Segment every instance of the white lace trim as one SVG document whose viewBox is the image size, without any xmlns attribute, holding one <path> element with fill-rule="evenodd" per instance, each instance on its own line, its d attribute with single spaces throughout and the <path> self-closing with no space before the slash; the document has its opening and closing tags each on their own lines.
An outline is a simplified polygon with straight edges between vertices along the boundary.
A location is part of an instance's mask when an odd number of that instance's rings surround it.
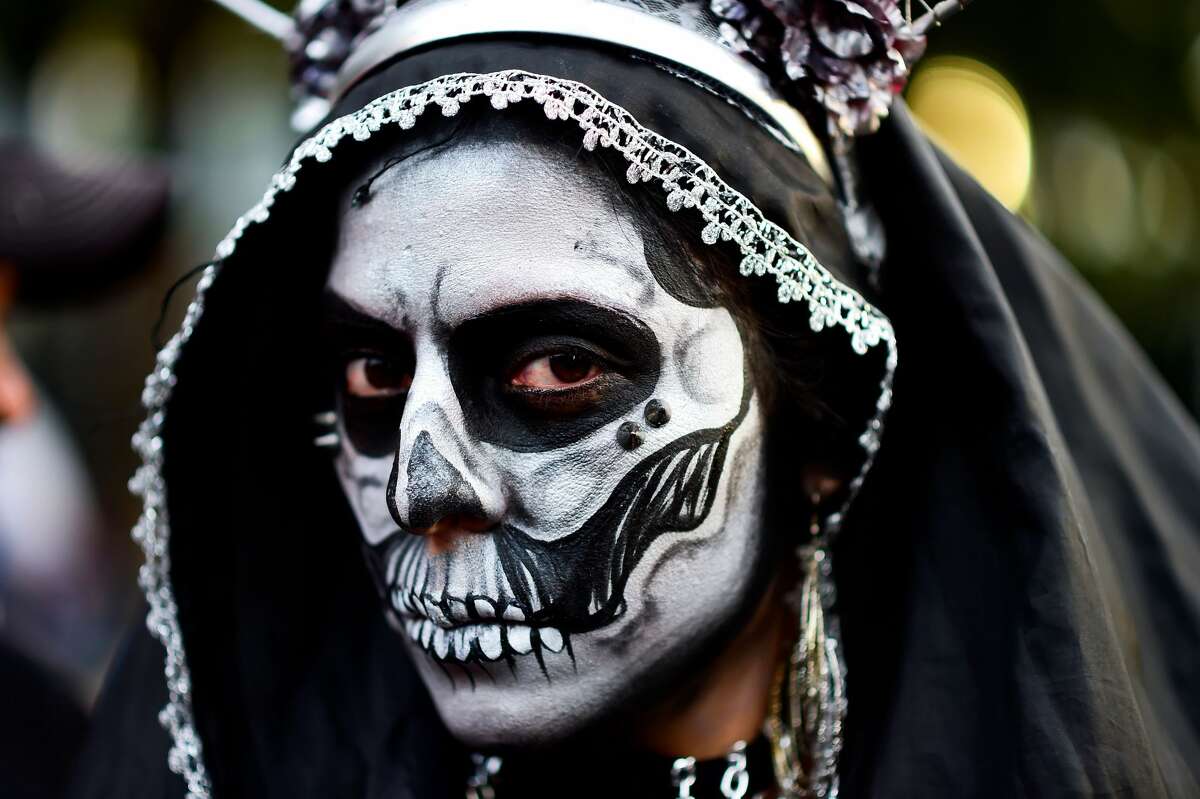
<svg viewBox="0 0 1200 799">
<path fill-rule="evenodd" d="M 627 178 L 631 183 L 658 182 L 671 210 L 695 209 L 707 222 L 701 234 L 706 245 L 726 241 L 740 248 L 742 275 L 773 275 L 780 303 L 806 302 L 813 331 L 840 325 L 849 335 L 851 348 L 861 355 L 882 344 L 888 352 L 874 415 L 858 440 L 866 454 L 862 468 L 849 485 L 845 504 L 829 518 L 830 531 L 836 530 L 875 459 L 885 415 L 890 405 L 898 350 L 890 321 L 856 292 L 835 279 L 804 246 L 771 221 L 689 150 L 641 126 L 631 115 L 581 83 L 520 71 L 447 75 L 384 95 L 353 113 L 332 121 L 296 148 L 288 164 L 275 174 L 261 200 L 239 219 L 215 251 L 219 261 L 229 258 L 248 226 L 267 221 L 277 194 L 291 190 L 305 161 L 329 162 L 334 147 L 346 137 L 363 142 L 387 124 L 409 130 L 428 106 L 436 105 L 443 116 L 455 116 L 466 101 L 485 96 L 496 110 L 528 99 L 540 104 L 549 120 L 575 121 L 582 130 L 585 148 L 608 147 L 619 151 L 629 163 Z M 182 776 L 188 787 L 187 799 L 210 799 L 211 787 L 194 721 L 188 665 L 171 584 L 168 545 L 170 535 L 162 461 L 164 409 L 176 381 L 174 366 L 203 311 L 206 291 L 214 282 L 217 266 L 205 268 L 180 328 L 157 355 L 156 367 L 147 378 L 141 400 L 149 413 L 132 440 L 143 462 L 130 482 L 130 489 L 143 497 L 144 510 L 132 533 L 147 559 L 139 572 L 139 583 L 149 603 L 147 628 L 164 645 L 168 701 L 158 718 L 173 740 L 168 759 L 170 770 Z"/>
</svg>

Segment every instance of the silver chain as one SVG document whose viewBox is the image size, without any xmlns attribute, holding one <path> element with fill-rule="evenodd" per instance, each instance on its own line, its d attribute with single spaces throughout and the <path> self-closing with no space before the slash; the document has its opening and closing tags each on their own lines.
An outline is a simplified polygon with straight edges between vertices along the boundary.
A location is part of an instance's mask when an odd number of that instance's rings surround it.
<svg viewBox="0 0 1200 799">
<path fill-rule="evenodd" d="M 727 799 L 744 799 L 749 787 L 749 775 L 747 767 L 746 741 L 737 741 L 727 755 L 728 764 L 720 784 L 721 795 Z"/>
<path fill-rule="evenodd" d="M 673 762 L 671 773 L 673 785 L 678 789 L 677 799 L 692 799 L 691 788 L 696 781 L 695 758 L 690 756 L 678 758 Z"/>
</svg>

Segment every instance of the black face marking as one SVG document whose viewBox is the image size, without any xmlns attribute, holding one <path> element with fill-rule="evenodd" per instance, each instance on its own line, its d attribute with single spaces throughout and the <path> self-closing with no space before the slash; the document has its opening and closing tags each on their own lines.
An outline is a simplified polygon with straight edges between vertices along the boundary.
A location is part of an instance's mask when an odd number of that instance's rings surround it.
<svg viewBox="0 0 1200 799">
<path fill-rule="evenodd" d="M 577 531 L 551 541 L 537 540 L 512 524 L 502 524 L 488 534 L 494 539 L 498 568 L 512 594 L 500 598 L 433 596 L 407 579 L 419 569 L 424 553 L 420 538 L 399 534 L 367 550 L 379 563 L 394 562 L 386 591 L 392 595 L 392 606 L 405 616 L 408 634 L 436 660 L 484 663 L 532 653 L 543 666 L 543 650 L 570 652 L 570 636 L 601 628 L 626 613 L 625 585 L 647 550 L 662 535 L 695 530 L 706 520 L 715 501 L 733 436 L 748 414 L 753 387 L 747 373 L 738 415 L 721 427 L 700 430 L 680 437 L 640 462 L 623 478 L 603 505 Z M 499 651 L 483 645 L 479 622 L 499 624 Z M 461 635 L 466 643 L 456 650 L 452 644 L 435 647 L 438 635 L 451 640 Z"/>
<path fill-rule="evenodd" d="M 422 431 L 417 437 L 409 457 L 407 468 L 408 529 L 425 529 L 446 516 L 483 516 L 482 505 L 475 491 L 462 475 L 436 448 L 428 431 Z M 399 461 L 397 456 L 389 482 L 388 503 L 397 525 L 405 526 L 398 513 L 394 499 Z"/>
<path fill-rule="evenodd" d="M 465 415 L 468 431 L 474 438 L 520 452 L 536 452 L 557 448 L 577 440 L 630 411 L 647 398 L 658 381 L 662 356 L 657 338 L 645 324 L 617 311 L 577 300 L 549 300 L 505 308 L 462 323 L 451 335 L 449 364 L 450 376 Z M 604 365 L 604 373 L 580 389 L 567 391 L 514 391 L 507 385 L 508 375 L 497 364 L 517 364 L 530 357 L 569 350 Z"/>
<path fill-rule="evenodd" d="M 355 307 L 330 291 L 325 297 L 322 339 L 335 383 L 337 409 L 351 443 L 357 451 L 369 457 L 384 457 L 394 452 L 399 445 L 400 427 L 405 405 L 405 395 L 381 397 L 360 397 L 345 392 L 345 370 L 348 360 L 357 357 L 379 357 L 388 359 L 398 370 L 412 372 L 416 365 L 411 343 L 405 335 L 385 322 Z"/>
<path fill-rule="evenodd" d="M 654 214 L 648 213 L 638 218 L 638 226 L 644 242 L 644 253 L 647 265 L 658 284 L 675 299 L 689 306 L 700 308 L 715 307 L 720 303 L 711 284 L 707 282 L 703 273 L 693 262 L 695 258 L 690 252 L 680 236 L 664 229 Z"/>
</svg>

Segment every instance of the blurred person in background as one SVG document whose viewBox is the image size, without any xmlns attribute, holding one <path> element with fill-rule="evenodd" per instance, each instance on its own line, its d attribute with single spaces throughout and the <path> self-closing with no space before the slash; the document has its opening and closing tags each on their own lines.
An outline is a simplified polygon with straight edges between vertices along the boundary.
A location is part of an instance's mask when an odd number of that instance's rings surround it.
<svg viewBox="0 0 1200 799">
<path fill-rule="evenodd" d="M 16 140 L 0 141 L 0 708 L 0 797 L 56 796 L 85 728 L 81 697 L 90 692 L 86 681 L 104 651 L 117 615 L 110 592 L 112 562 L 101 546 L 102 525 L 88 477 L 68 433 L 49 398 L 40 390 L 7 334 L 8 317 L 21 305 L 43 307 L 85 303 L 146 264 L 160 234 L 167 202 L 167 181 L 163 171 L 143 164 L 67 166 Z"/>
</svg>

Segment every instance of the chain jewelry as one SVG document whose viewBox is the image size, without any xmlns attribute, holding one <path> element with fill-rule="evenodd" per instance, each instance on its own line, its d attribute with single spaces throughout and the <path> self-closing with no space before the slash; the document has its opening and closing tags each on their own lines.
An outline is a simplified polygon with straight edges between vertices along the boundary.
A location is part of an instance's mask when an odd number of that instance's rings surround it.
<svg viewBox="0 0 1200 799">
<path fill-rule="evenodd" d="M 837 799 L 839 788 L 837 762 L 842 746 L 843 725 L 846 711 L 845 679 L 846 669 L 840 649 L 840 628 L 832 609 L 836 598 L 828 549 L 830 530 L 817 511 L 822 497 L 816 493 L 812 498 L 814 512 L 810 526 L 810 539 L 797 549 L 801 570 L 801 581 L 793 605 L 799 617 L 799 637 L 788 659 L 777 671 L 769 699 L 770 712 L 765 727 L 771 745 L 776 774 L 784 799 Z"/>
<path fill-rule="evenodd" d="M 733 746 L 727 756 L 728 765 L 720 783 L 721 795 L 727 799 L 744 799 L 749 787 L 749 773 L 747 768 L 746 741 L 738 741 Z"/>
<path fill-rule="evenodd" d="M 692 799 L 691 788 L 696 781 L 695 758 L 690 756 L 678 758 L 673 762 L 671 775 L 673 784 L 678 790 L 677 799 Z"/>
</svg>

